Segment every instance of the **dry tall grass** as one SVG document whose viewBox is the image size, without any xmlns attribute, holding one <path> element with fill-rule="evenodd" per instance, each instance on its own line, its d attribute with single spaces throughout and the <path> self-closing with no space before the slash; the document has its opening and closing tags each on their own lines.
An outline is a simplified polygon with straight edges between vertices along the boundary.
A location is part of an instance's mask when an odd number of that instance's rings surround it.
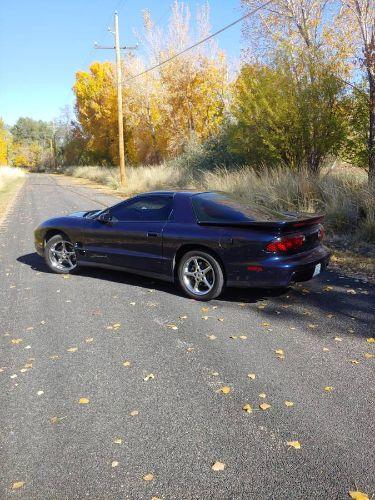
<svg viewBox="0 0 375 500">
<path fill-rule="evenodd" d="M 4 190 L 6 187 L 17 179 L 24 176 L 25 172 L 22 170 L 18 168 L 11 167 L 5 166 L 0 166 L 0 191 Z"/>
<path fill-rule="evenodd" d="M 169 162 L 160 165 L 132 167 L 127 168 L 127 184 L 125 189 L 119 189 L 118 173 L 116 168 L 96 167 L 70 167 L 66 173 L 79 177 L 90 179 L 120 190 L 126 196 L 141 192 L 163 189 L 176 189 L 191 188 L 207 190 L 218 190 L 235 194 L 237 197 L 269 206 L 276 209 L 313 212 L 320 211 L 326 213 L 326 226 L 331 233 L 350 234 L 360 240 L 375 241 L 375 202 L 367 188 L 367 173 L 358 170 L 338 171 L 325 170 L 317 179 L 311 179 L 306 172 L 296 172 L 286 168 L 264 169 L 260 172 L 246 166 L 233 171 L 222 167 L 211 171 L 194 170 Z"/>
</svg>

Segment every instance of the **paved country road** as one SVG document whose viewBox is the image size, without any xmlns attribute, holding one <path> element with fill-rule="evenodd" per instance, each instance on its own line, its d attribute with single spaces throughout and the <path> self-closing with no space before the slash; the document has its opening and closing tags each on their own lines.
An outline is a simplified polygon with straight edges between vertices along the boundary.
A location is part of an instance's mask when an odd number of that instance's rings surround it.
<svg viewBox="0 0 375 500">
<path fill-rule="evenodd" d="M 374 411 L 374 347 L 366 338 L 374 337 L 374 287 L 327 271 L 313 282 L 294 287 L 284 294 L 261 291 L 228 290 L 222 299 L 203 304 L 184 298 L 174 286 L 122 273 L 88 269 L 67 278 L 50 273 L 33 248 L 33 228 L 47 217 L 110 204 L 117 199 L 54 176 L 30 174 L 0 229 L 0 499 L 205 499 L 347 499 L 349 490 L 361 490 L 370 496 L 375 492 Z M 211 467 L 217 461 L 225 464 L 224 470 L 214 471 Z M 299 441 L 301 449 L 288 446 L 287 441 Z M 247 402 L 254 409 L 250 414 L 241 409 Z M 232 389 L 227 395 L 219 391 L 224 385 Z M 268 403 L 271 408 L 260 410 L 261 403 Z M 79 404 L 81 397 L 90 402 Z"/>
</svg>

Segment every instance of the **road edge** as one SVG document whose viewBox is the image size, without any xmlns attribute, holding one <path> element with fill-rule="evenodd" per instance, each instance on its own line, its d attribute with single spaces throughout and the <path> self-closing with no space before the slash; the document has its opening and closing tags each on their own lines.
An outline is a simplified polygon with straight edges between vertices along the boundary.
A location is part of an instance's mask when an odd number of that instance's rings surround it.
<svg viewBox="0 0 375 500">
<path fill-rule="evenodd" d="M 10 191 L 7 196 L 5 200 L 3 209 L 3 213 L 0 213 L 0 225 L 2 225 L 6 218 L 9 212 L 14 205 L 20 192 L 25 184 L 27 176 L 25 173 L 25 176 L 21 177 L 14 182 L 14 187 L 10 189 Z"/>
</svg>

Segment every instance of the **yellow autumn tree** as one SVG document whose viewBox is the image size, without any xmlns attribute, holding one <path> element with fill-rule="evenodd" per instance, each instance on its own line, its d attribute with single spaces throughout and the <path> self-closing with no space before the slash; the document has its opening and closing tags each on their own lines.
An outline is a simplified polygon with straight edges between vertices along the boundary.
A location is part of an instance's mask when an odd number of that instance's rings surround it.
<svg viewBox="0 0 375 500">
<path fill-rule="evenodd" d="M 84 132 L 87 136 L 87 147 L 93 158 L 98 161 L 111 162 L 116 161 L 117 155 L 117 118 L 116 110 L 117 103 L 114 82 L 114 74 L 113 65 L 108 62 L 103 63 L 95 62 L 90 65 L 89 71 L 79 71 L 76 75 L 76 81 L 73 88 L 76 96 L 76 108 L 78 119 Z"/>
<path fill-rule="evenodd" d="M 8 149 L 9 137 L 6 129 L 5 128 L 3 120 L 0 117 L 0 166 L 2 166 L 7 165 L 8 161 Z"/>
<path fill-rule="evenodd" d="M 198 48 L 172 60 L 158 69 L 138 76 L 146 68 L 164 61 L 191 44 L 193 39 L 205 37 L 209 30 L 208 7 L 204 6 L 198 11 L 197 30 L 194 34 L 190 22 L 189 8 L 176 0 L 173 5 L 167 33 L 163 33 L 152 21 L 148 12 L 144 12 L 144 32 L 140 35 L 140 41 L 148 57 L 144 59 L 127 53 L 122 63 L 123 68 L 124 136 L 127 160 L 132 163 L 157 163 L 180 152 L 192 136 L 203 141 L 218 131 L 223 118 L 227 88 L 227 72 L 225 56 L 213 45 Z M 117 146 L 118 142 L 117 107 L 114 65 L 109 62 L 102 63 L 96 62 L 91 64 L 89 71 L 78 71 L 73 89 L 76 95 L 76 108 L 78 118 L 88 142 L 88 147 L 94 160 L 114 163 L 118 161 Z"/>
</svg>

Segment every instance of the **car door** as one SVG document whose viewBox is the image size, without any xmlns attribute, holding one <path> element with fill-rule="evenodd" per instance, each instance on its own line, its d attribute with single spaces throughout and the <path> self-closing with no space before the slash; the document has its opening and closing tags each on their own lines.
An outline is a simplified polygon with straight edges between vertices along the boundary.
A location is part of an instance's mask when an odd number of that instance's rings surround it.
<svg viewBox="0 0 375 500">
<path fill-rule="evenodd" d="M 166 194 L 164 195 L 151 195 L 139 196 L 118 205 L 108 210 L 109 217 L 108 221 L 93 220 L 91 226 L 85 233 L 82 247 L 86 259 L 95 262 L 133 270 L 160 274 L 164 273 L 163 246 L 163 229 L 171 213 L 173 201 L 173 195 Z"/>
</svg>

